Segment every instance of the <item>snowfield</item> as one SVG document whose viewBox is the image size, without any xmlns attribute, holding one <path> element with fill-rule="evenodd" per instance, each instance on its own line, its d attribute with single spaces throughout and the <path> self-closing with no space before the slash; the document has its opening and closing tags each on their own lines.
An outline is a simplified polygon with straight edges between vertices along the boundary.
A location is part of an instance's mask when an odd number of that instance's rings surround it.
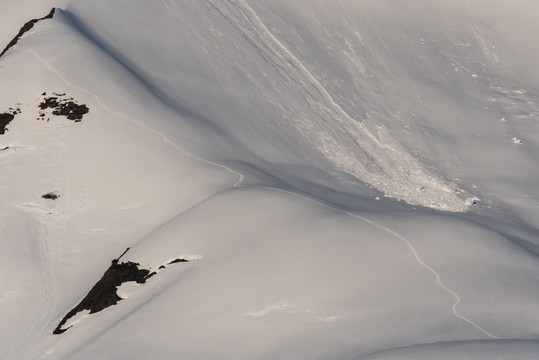
<svg viewBox="0 0 539 360">
<path fill-rule="evenodd" d="M 509 3 L 480 0 L 449 1 L 327 0 L 161 0 L 157 1 L 5 0 L 0 7 L 0 48 L 8 44 L 28 20 L 43 18 L 55 6 L 54 18 L 37 21 L 0 59 L 0 111 L 4 133 L 0 135 L 0 358 L 5 360 L 62 359 L 408 359 L 535 359 L 539 350 L 539 84 L 536 1 L 525 0 Z M 107 270 L 118 264 L 134 263 L 151 274 L 143 282 L 127 281 L 117 287 L 120 302 L 99 312 L 80 311 L 65 323 L 62 334 L 51 334 L 66 314 L 76 307 Z M 67 102 L 90 109 L 78 119 L 61 105 Z"/>
</svg>

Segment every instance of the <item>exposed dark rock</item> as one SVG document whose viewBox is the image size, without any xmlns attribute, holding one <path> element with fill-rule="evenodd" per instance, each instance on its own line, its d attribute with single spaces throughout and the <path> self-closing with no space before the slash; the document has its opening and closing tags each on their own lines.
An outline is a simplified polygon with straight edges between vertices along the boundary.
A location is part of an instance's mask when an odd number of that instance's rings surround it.
<svg viewBox="0 0 539 360">
<path fill-rule="evenodd" d="M 58 105 L 58 97 L 50 97 L 48 98 L 44 98 L 44 101 L 38 106 L 43 110 L 49 108 L 56 108 Z"/>
<path fill-rule="evenodd" d="M 3 135 L 8 129 L 5 127 L 14 119 L 15 115 L 11 113 L 0 113 L 0 135 Z"/>
<path fill-rule="evenodd" d="M 154 272 L 149 273 L 144 279 L 145 280 L 147 280 L 157 274 L 158 273 L 154 271 Z"/>
<path fill-rule="evenodd" d="M 55 8 L 52 8 L 50 12 L 47 16 L 37 19 L 33 19 L 24 24 L 22 28 L 21 28 L 19 32 L 4 49 L 0 54 L 0 57 L 4 55 L 8 50 L 18 42 L 18 40 L 38 22 L 42 20 L 48 19 L 52 18 L 55 12 Z"/>
<path fill-rule="evenodd" d="M 52 192 L 42 195 L 42 198 L 46 199 L 55 200 L 60 197 L 60 196 L 53 192 Z"/>
<path fill-rule="evenodd" d="M 178 258 L 168 263 L 168 265 L 182 262 L 188 262 L 188 260 L 180 258 Z"/>
<path fill-rule="evenodd" d="M 53 108 L 53 115 L 62 116 L 66 116 L 68 120 L 72 120 L 79 123 L 84 115 L 89 112 L 89 108 L 84 104 L 80 105 L 74 102 L 72 98 L 64 99 L 60 98 L 67 94 L 62 94 L 52 93 L 56 96 L 46 97 L 39 105 L 40 109 L 44 110 L 48 108 Z M 40 113 L 40 116 L 43 120 L 44 116 L 44 113 Z"/>
<path fill-rule="evenodd" d="M 121 299 L 117 293 L 117 287 L 125 282 L 134 281 L 140 284 L 144 284 L 151 275 L 149 270 L 138 268 L 139 264 L 131 261 L 119 263 L 119 258 L 113 260 L 111 265 L 100 279 L 89 292 L 83 300 L 63 318 L 53 332 L 53 334 L 61 334 L 67 330 L 62 328 L 69 319 L 81 311 L 89 310 L 90 314 L 98 312 L 106 308 L 117 304 Z"/>
<path fill-rule="evenodd" d="M 10 107 L 8 111 L 4 113 L 0 113 L 0 135 L 2 135 L 9 130 L 5 127 L 15 118 L 15 116 L 21 113 L 21 109 L 19 107 L 15 108 Z"/>
<path fill-rule="evenodd" d="M 120 259 L 129 251 L 128 247 L 119 257 L 111 261 L 111 265 L 100 279 L 89 292 L 84 299 L 63 318 L 53 332 L 53 334 L 62 334 L 71 327 L 63 328 L 67 321 L 81 311 L 88 310 L 90 314 L 98 312 L 106 308 L 117 304 L 121 299 L 117 292 L 117 287 L 125 282 L 134 281 L 140 284 L 144 283 L 153 276 L 157 275 L 156 271 L 151 272 L 146 269 L 138 269 L 139 264 L 131 261 L 120 263 Z M 179 258 L 170 262 L 169 264 L 188 262 L 186 259 Z M 165 265 L 161 265 L 158 269 L 164 269 Z"/>
<path fill-rule="evenodd" d="M 89 111 L 88 107 L 85 104 L 79 105 L 71 101 L 64 103 L 60 103 L 59 105 L 53 112 L 54 115 L 62 115 L 67 117 L 67 119 L 72 120 L 76 122 L 80 122 L 84 114 L 88 113 Z"/>
<path fill-rule="evenodd" d="M 117 259 L 112 260 L 111 264 L 117 264 L 122 257 L 130 250 L 129 246 Z"/>
<path fill-rule="evenodd" d="M 9 149 L 9 146 L 7 146 L 1 149 L 0 150 L 3 150 L 1 151 Z"/>
</svg>

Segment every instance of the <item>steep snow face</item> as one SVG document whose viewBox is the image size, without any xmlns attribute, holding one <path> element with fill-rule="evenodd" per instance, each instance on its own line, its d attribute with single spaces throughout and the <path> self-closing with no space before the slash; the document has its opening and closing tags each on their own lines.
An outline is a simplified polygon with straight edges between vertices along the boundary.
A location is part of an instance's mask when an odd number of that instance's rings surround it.
<svg viewBox="0 0 539 360">
<path fill-rule="evenodd" d="M 90 7 L 84 2 L 74 3 L 68 10 L 67 17 L 121 59 L 128 59 L 126 63 L 147 81 L 174 106 L 192 109 L 200 117 L 209 120 L 219 130 L 231 135 L 240 144 L 267 163 L 320 166 L 320 157 L 326 160 L 325 171 L 334 170 L 351 175 L 389 196 L 412 204 L 457 211 L 466 210 L 462 191 L 442 173 L 430 167 L 390 133 L 400 109 L 388 99 L 389 104 L 381 104 L 384 95 L 379 83 L 390 90 L 395 83 L 391 74 L 378 71 L 385 60 L 376 58 L 363 66 L 364 51 L 372 46 L 359 43 L 362 30 L 355 25 L 358 19 L 353 12 L 348 19 L 341 16 L 348 11 L 348 6 L 334 9 L 336 14 L 323 16 L 327 6 L 313 3 L 306 9 L 293 7 L 277 18 L 262 19 L 250 5 L 243 1 L 209 1 L 195 4 L 184 2 L 164 2 L 163 6 L 146 6 L 146 20 L 134 16 L 119 16 L 139 7 L 97 2 Z M 100 8 L 116 12 L 118 19 L 114 26 L 101 26 Z M 137 43 L 126 42 L 121 34 L 125 28 L 133 29 Z M 370 74 L 377 74 L 376 86 L 369 87 Z M 302 13 L 305 18 L 281 24 L 288 17 L 298 18 Z M 148 23 L 155 18 L 165 19 L 157 25 Z M 147 27 L 152 27 L 152 40 L 144 41 L 149 35 Z M 159 63 L 159 71 L 148 67 Z M 310 38 L 302 39 L 302 32 L 307 32 Z M 280 33 L 274 34 L 271 29 L 277 26 Z M 184 89 L 187 83 L 191 85 L 187 94 Z"/>
<path fill-rule="evenodd" d="M 520 1 L 513 19 L 503 16 L 510 6 L 485 0 L 400 2 L 379 0 L 342 1 L 182 0 L 144 1 L 140 0 L 40 2 L 10 1 L 1 18 L 17 12 L 18 23 L 6 43 L 28 19 L 44 17 L 52 5 L 59 7 L 53 19 L 40 22 L 0 59 L 0 112 L 17 112 L 0 140 L 0 359 L 122 359 L 173 358 L 181 354 L 191 359 L 408 358 L 502 356 L 536 359 L 539 328 L 537 283 L 539 279 L 538 245 L 539 175 L 538 86 L 536 24 L 522 22 L 513 27 L 514 18 L 536 13 L 539 5 L 531 0 Z M 124 283 L 117 292 L 124 299 L 98 314 L 77 313 L 65 326 L 74 326 L 60 336 L 50 334 L 62 318 L 81 301 L 114 259 L 129 247 L 123 259 L 157 273 L 144 284 Z M 39 108 L 41 101 L 56 92 L 90 109 L 78 123 Z M 175 258 L 192 260 L 168 266 Z M 57 199 L 42 198 L 52 192 Z"/>
<path fill-rule="evenodd" d="M 512 64 L 500 63 L 499 58 L 515 51 L 506 40 L 507 26 L 490 27 L 488 21 L 497 17 L 491 13 L 484 21 L 479 15 L 486 4 L 470 2 L 416 3 L 412 6 L 385 2 L 280 2 L 250 1 L 164 2 L 160 5 L 110 4 L 98 1 L 89 6 L 84 2 L 74 2 L 68 9 L 67 17 L 144 79 L 175 108 L 190 109 L 199 122 L 203 118 L 266 163 L 321 167 L 327 172 L 334 171 L 351 175 L 389 196 L 412 204 L 453 211 L 467 210 L 466 197 L 478 196 L 488 202 L 501 201 L 492 185 L 483 187 L 475 169 L 482 166 L 501 178 L 533 167 L 536 149 L 537 125 L 531 124 L 532 133 L 522 134 L 520 123 L 537 113 L 535 89 L 511 76 Z M 509 143 L 515 137 L 530 139 L 529 156 Z M 512 199 L 524 196 L 521 184 L 509 185 Z M 104 24 L 103 11 L 116 18 L 114 25 Z M 129 29 L 136 40 L 125 40 L 124 29 Z M 536 170 L 528 171 L 526 183 L 537 175 Z M 297 174 L 281 174 L 282 181 Z M 218 146 L 223 157 L 229 152 Z M 152 23 L 155 18 L 163 19 L 157 24 Z M 145 15 L 140 17 L 141 5 Z"/>
</svg>

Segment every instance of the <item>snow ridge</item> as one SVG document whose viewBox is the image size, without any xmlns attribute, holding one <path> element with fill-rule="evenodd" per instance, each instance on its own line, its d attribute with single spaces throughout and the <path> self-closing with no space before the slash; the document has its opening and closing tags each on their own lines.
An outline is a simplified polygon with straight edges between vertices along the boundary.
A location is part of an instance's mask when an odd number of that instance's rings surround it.
<svg viewBox="0 0 539 360">
<path fill-rule="evenodd" d="M 351 212 L 333 207 L 306 196 L 293 192 L 278 188 L 262 186 L 264 188 L 283 193 L 309 202 L 319 206 L 351 217 L 366 223 L 382 231 L 391 235 L 404 243 L 412 254 L 414 258 L 419 264 L 433 275 L 435 284 L 452 297 L 453 303 L 451 310 L 454 316 L 472 326 L 491 339 L 500 339 L 467 317 L 459 313 L 457 308 L 461 300 L 460 296 L 453 290 L 443 283 L 440 274 L 423 260 L 414 246 L 407 238 L 395 231 L 387 227 L 377 223 L 367 218 Z M 233 184 L 234 189 L 241 187 L 245 177 L 239 172 L 226 165 L 209 160 L 196 155 L 184 149 L 175 143 L 163 134 L 136 120 L 108 106 L 94 93 L 73 83 L 54 67 L 44 58 L 34 50 L 19 46 L 15 49 L 30 54 L 69 86 L 87 94 L 93 98 L 101 108 L 112 115 L 117 116 L 148 131 L 148 132 L 161 138 L 166 143 L 187 157 L 197 160 L 206 164 L 220 168 L 237 177 L 237 180 Z"/>
<path fill-rule="evenodd" d="M 16 49 L 32 55 L 43 64 L 52 72 L 69 86 L 75 89 L 87 94 L 93 98 L 102 109 L 111 114 L 134 124 L 159 137 L 166 143 L 171 146 L 184 155 L 198 161 L 217 167 L 221 168 L 238 177 L 238 180 L 232 185 L 238 188 L 245 177 L 240 173 L 223 164 L 217 163 L 198 156 L 184 149 L 173 142 L 165 135 L 155 130 L 140 122 L 135 120 L 120 112 L 109 107 L 101 101 L 101 100 L 96 94 L 73 83 L 64 76 L 45 59 L 34 50 L 20 46 Z"/>
<path fill-rule="evenodd" d="M 24 24 L 22 28 L 21 28 L 19 32 L 11 41 L 0 54 L 0 58 L 1 57 L 12 47 L 17 44 L 17 43 L 22 36 L 27 32 L 32 29 L 33 26 L 41 20 L 50 19 L 53 17 L 56 9 L 52 8 L 48 15 L 38 19 L 33 19 Z"/>
</svg>

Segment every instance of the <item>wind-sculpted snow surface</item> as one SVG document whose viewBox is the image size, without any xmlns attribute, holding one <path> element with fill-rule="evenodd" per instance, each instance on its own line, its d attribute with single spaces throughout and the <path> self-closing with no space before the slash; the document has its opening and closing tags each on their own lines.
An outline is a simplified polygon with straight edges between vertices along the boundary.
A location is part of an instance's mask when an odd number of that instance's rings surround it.
<svg viewBox="0 0 539 360">
<path fill-rule="evenodd" d="M 523 0 L 512 15 L 506 6 L 485 0 L 400 2 L 380 0 L 350 1 L 179 0 L 147 1 L 140 0 L 40 2 L 57 9 L 53 18 L 36 23 L 0 58 L 0 110 L 5 111 L 0 147 L 0 358 L 10 360 L 194 358 L 198 359 L 459 359 L 536 358 L 539 317 L 538 205 L 539 111 L 539 48 L 533 38 L 534 24 L 515 24 L 503 16 L 530 16 L 538 8 L 532 0 Z M 43 17 L 24 0 L 8 0 L 5 15 L 20 11 L 13 35 L 29 19 Z M 120 260 L 127 269 L 116 268 L 112 259 L 127 248 Z"/>
</svg>

